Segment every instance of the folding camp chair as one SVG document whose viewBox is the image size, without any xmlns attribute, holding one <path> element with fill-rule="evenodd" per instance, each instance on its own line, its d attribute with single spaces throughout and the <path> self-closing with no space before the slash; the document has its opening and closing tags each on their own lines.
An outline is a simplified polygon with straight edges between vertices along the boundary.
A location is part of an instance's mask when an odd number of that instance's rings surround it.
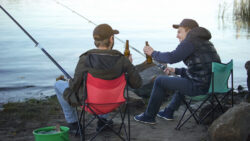
<svg viewBox="0 0 250 141">
<path fill-rule="evenodd" d="M 81 138 L 82 141 L 85 141 L 86 136 L 86 129 L 95 119 L 99 119 L 101 121 L 106 124 L 101 128 L 99 129 L 95 135 L 90 138 L 90 140 L 93 140 L 104 128 L 108 128 L 109 129 L 114 133 L 122 140 L 130 140 L 130 120 L 129 105 L 129 101 L 127 81 L 127 74 L 123 74 L 119 77 L 115 79 L 111 80 L 105 80 L 98 78 L 93 77 L 90 73 L 87 73 L 87 77 L 85 83 L 86 89 L 85 94 L 85 102 L 83 103 L 82 110 L 79 121 L 78 122 L 82 120 L 82 128 L 80 125 L 79 128 L 82 132 L 80 132 Z M 119 108 L 118 112 L 117 112 L 113 115 L 111 119 L 112 119 L 119 113 L 120 113 L 121 121 L 118 131 L 112 128 L 112 127 L 109 123 L 98 116 L 99 115 L 101 115 L 109 113 L 113 111 L 118 108 Z M 93 115 L 93 118 L 89 121 L 87 123 L 85 116 L 86 115 L 85 111 Z M 128 125 L 126 127 L 125 121 L 125 117 L 127 113 L 127 123 Z M 124 130 L 124 136 L 121 135 L 121 132 L 123 128 Z M 126 106 L 121 109 L 122 105 Z M 126 93 L 126 99 L 124 96 Z"/>
<path fill-rule="evenodd" d="M 182 116 L 177 125 L 176 129 L 178 130 L 192 117 L 194 118 L 197 124 L 200 124 L 205 119 L 219 107 L 219 108 L 223 114 L 224 110 L 221 103 L 225 98 L 227 96 L 231 93 L 231 103 L 233 107 L 233 60 L 231 60 L 228 64 L 224 64 L 213 62 L 212 63 L 212 76 L 209 90 L 207 94 L 190 97 L 191 96 L 186 96 L 182 99 L 186 107 Z M 207 114 L 202 117 L 198 117 L 197 115 L 197 111 L 202 108 L 202 106 L 208 101 L 209 101 L 211 105 L 211 109 Z M 201 104 L 196 109 L 192 109 L 190 105 L 192 101 L 197 102 L 201 102 Z M 183 119 L 187 110 L 189 110 L 191 114 L 188 118 L 182 122 Z M 228 81 L 231 74 L 231 88 L 228 87 Z M 218 95 L 222 95 L 222 97 L 219 101 L 218 96 Z M 188 103 L 185 99 L 185 98 L 190 99 Z M 215 100 L 217 104 L 214 103 Z"/>
</svg>

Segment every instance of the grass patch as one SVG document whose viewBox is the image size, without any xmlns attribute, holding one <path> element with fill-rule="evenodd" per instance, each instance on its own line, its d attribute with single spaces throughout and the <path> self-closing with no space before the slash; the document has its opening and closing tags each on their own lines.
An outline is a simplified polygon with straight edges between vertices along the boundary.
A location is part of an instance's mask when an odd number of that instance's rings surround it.
<svg viewBox="0 0 250 141">
<path fill-rule="evenodd" d="M 26 123 L 29 122 L 35 121 L 36 122 L 44 121 L 46 122 L 51 116 L 59 114 L 61 111 L 61 109 L 56 97 L 57 96 L 53 96 L 46 99 L 42 100 L 31 99 L 25 102 L 22 102 L 8 103 L 3 106 L 4 108 L 4 110 L 0 112 L 0 126 L 6 127 L 8 126 L 12 127 L 11 123 L 12 124 L 15 124 L 15 126 L 21 126 Z M 9 121 L 13 121 L 14 122 L 9 122 Z"/>
</svg>

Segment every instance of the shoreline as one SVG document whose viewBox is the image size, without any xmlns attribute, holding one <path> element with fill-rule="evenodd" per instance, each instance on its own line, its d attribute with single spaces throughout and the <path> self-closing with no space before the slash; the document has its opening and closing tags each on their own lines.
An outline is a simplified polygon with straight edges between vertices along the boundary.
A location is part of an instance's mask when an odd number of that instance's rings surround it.
<svg viewBox="0 0 250 141">
<path fill-rule="evenodd" d="M 48 87 L 43 88 L 39 87 L 30 87 L 19 90 L 0 90 L 0 96 L 2 97 L 0 101 L 0 112 L 1 110 L 1 106 L 3 106 L 5 104 L 10 103 L 21 102 L 25 102 L 29 100 L 30 99 L 35 99 L 40 100 L 47 99 L 47 98 L 55 95 L 54 88 L 54 87 L 50 86 L 52 87 L 46 88 Z M 238 85 L 238 86 L 233 89 L 235 89 L 235 93 L 242 93 L 240 92 L 245 91 L 249 88 L 247 88 L 247 84 L 243 85 Z M 238 91 L 238 87 L 244 88 Z M 4 96 L 4 100 L 3 98 Z M 32 89 L 34 90 L 31 90 Z"/>
</svg>

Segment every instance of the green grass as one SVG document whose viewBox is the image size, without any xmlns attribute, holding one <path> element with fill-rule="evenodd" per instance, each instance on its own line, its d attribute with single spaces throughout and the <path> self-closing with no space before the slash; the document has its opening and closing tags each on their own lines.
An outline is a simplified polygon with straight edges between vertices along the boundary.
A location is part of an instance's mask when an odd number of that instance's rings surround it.
<svg viewBox="0 0 250 141">
<path fill-rule="evenodd" d="M 0 123 L 2 124 L 5 122 L 3 121 L 11 120 L 15 121 L 24 122 L 35 120 L 39 120 L 39 121 L 48 119 L 50 117 L 47 115 L 52 115 L 57 113 L 61 110 L 58 102 L 56 96 L 52 96 L 47 99 L 41 100 L 31 99 L 25 102 L 22 102 L 8 103 L 3 106 L 4 108 L 4 110 L 0 112 Z"/>
</svg>

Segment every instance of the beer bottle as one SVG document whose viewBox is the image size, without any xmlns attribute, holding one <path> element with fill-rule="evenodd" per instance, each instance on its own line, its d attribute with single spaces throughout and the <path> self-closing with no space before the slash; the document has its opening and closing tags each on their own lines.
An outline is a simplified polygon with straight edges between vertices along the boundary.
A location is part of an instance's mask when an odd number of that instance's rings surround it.
<svg viewBox="0 0 250 141">
<path fill-rule="evenodd" d="M 147 64 L 151 64 L 152 62 L 152 57 L 148 55 L 146 55 L 146 62 Z M 146 41 L 146 46 L 149 46 L 148 41 Z"/>
<path fill-rule="evenodd" d="M 126 40 L 125 51 L 124 52 L 124 56 L 128 58 L 130 54 L 129 46 L 129 42 L 130 41 Z"/>
</svg>

